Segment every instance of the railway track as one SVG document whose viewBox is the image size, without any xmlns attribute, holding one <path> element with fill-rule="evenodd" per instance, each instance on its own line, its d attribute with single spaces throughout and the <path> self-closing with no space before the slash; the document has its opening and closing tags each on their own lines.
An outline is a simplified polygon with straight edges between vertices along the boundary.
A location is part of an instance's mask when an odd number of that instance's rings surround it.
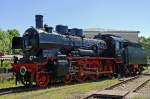
<svg viewBox="0 0 150 99">
<path fill-rule="evenodd" d="M 21 87 L 12 87 L 8 88 L 0 89 L 0 96 L 3 95 L 9 94 L 16 93 L 26 92 L 36 90 L 45 89 L 43 88 L 42 88 L 34 86 L 32 88 L 28 88 L 24 86 L 19 86 Z"/>
<path fill-rule="evenodd" d="M 131 99 L 130 98 L 132 95 L 132 93 L 139 93 L 144 92 L 142 93 L 148 92 L 149 94 L 150 88 L 150 76 L 144 75 L 139 75 L 141 76 L 136 76 L 128 79 L 119 83 L 106 88 L 103 90 L 98 91 L 95 93 L 93 93 L 84 99 L 93 99 L 97 98 L 95 99 L 104 98 L 119 99 L 125 99 L 122 97 L 127 97 L 127 99 Z"/>
<path fill-rule="evenodd" d="M 133 92 L 147 94 L 149 94 L 150 90 L 150 79 L 146 81 L 135 89 Z"/>
<path fill-rule="evenodd" d="M 150 84 L 147 83 L 150 83 L 150 79 L 147 79 L 145 82 L 140 85 L 134 90 L 133 91 L 133 92 L 137 92 L 143 88 L 148 87 L 149 87 Z"/>
<path fill-rule="evenodd" d="M 21 86 L 19 87 L 13 87 L 0 89 L 0 96 L 3 95 L 15 93 L 18 93 L 31 91 L 44 89 L 54 87 L 62 86 L 65 84 L 59 83 L 58 84 L 54 84 L 51 86 L 45 87 L 43 88 L 34 86 L 30 87 Z M 123 83 L 127 82 L 131 80 L 137 79 L 139 77 L 137 76 L 135 77 L 133 77 L 125 81 L 112 86 L 107 89 L 109 89 L 113 87 L 118 86 Z"/>
<path fill-rule="evenodd" d="M 116 84 L 109 87 L 105 88 L 105 90 L 110 90 L 117 87 L 121 86 L 129 82 L 139 78 L 141 76 L 134 76 L 136 77 L 132 77 L 128 79 Z"/>
<path fill-rule="evenodd" d="M 120 90 L 127 91 L 131 91 L 129 92 L 133 91 L 133 92 L 137 90 L 142 86 L 145 85 L 146 82 L 150 80 L 150 77 L 148 76 L 137 76 L 139 77 L 134 77 L 128 80 L 124 81 L 119 84 L 117 84 L 108 88 L 105 89 L 109 90 L 107 89 L 112 90 L 119 90 L 122 91 Z"/>
<path fill-rule="evenodd" d="M 53 83 L 50 85 L 46 87 L 38 87 L 35 85 L 34 85 L 31 87 L 20 86 L 18 87 L 12 87 L 0 89 L 0 96 L 8 94 L 19 93 L 32 91 L 45 89 L 50 88 L 59 87 L 64 85 L 65 84 L 60 82 L 58 83 L 53 84 Z"/>
<path fill-rule="evenodd" d="M 132 77 L 128 79 L 117 84 L 111 86 L 105 89 L 106 90 L 115 90 L 113 91 L 117 90 L 124 91 L 136 92 L 140 92 L 142 90 L 142 91 L 145 90 L 145 91 L 147 90 L 142 88 L 145 88 L 145 86 L 149 86 L 148 88 L 150 89 L 150 77 L 148 76 L 134 76 L 136 77 Z M 57 84 L 47 87 L 43 88 L 34 86 L 29 88 L 22 86 L 18 87 L 14 87 L 8 88 L 0 89 L 0 96 L 3 95 L 15 93 L 27 92 L 31 91 L 44 89 L 54 87 L 62 86 L 65 84 L 60 83 L 58 84 Z M 87 97 L 86 99 L 88 99 Z"/>
<path fill-rule="evenodd" d="M 36 90 L 40 90 L 50 88 L 55 88 L 60 87 L 66 85 L 62 82 L 55 82 L 57 83 L 52 83 L 47 87 L 38 87 L 35 85 L 34 85 L 31 87 L 20 86 L 18 87 L 13 87 L 0 89 L 0 96 L 8 94 L 19 93 L 32 91 Z M 68 85 L 71 85 L 78 84 L 80 83 L 73 82 Z M 72 87 L 74 86 L 69 86 L 69 88 Z M 86 82 L 90 82 L 92 81 L 88 81 Z"/>
</svg>

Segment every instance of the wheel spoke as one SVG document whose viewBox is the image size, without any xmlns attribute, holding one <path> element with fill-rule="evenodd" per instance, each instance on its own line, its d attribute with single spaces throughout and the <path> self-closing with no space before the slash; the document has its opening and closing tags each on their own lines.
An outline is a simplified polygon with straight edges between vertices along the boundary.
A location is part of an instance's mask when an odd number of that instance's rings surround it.
<svg viewBox="0 0 150 99">
<path fill-rule="evenodd" d="M 81 66 L 79 66 L 79 68 L 78 72 L 75 76 L 75 78 L 78 82 L 82 82 L 86 80 L 87 77 L 86 76 L 84 72 L 84 68 Z"/>
<path fill-rule="evenodd" d="M 44 72 L 38 72 L 36 76 L 36 82 L 38 86 L 42 87 L 46 87 L 48 85 L 49 81 L 49 77 L 48 73 Z"/>
<path fill-rule="evenodd" d="M 79 75 L 79 74 L 75 76 L 75 78 L 78 82 L 82 82 L 86 80 L 86 76 L 84 75 Z"/>
<path fill-rule="evenodd" d="M 68 74 L 64 77 L 64 83 L 66 84 L 70 83 L 72 79 L 72 75 Z"/>
</svg>

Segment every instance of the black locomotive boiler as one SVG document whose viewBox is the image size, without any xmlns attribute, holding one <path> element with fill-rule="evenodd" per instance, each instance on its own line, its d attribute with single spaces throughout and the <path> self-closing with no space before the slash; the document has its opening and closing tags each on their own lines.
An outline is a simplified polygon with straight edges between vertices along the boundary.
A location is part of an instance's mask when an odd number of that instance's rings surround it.
<svg viewBox="0 0 150 99">
<path fill-rule="evenodd" d="M 43 15 L 36 15 L 36 27 L 28 28 L 25 32 L 22 37 L 14 37 L 12 43 L 12 49 L 22 49 L 23 56 L 24 57 L 18 60 L 15 56 L 14 64 L 12 64 L 13 70 L 16 76 L 16 82 L 21 81 L 25 85 L 32 85 L 34 81 L 38 86 L 47 86 L 50 82 L 54 82 L 60 80 L 66 83 L 68 83 L 74 80 L 81 82 L 85 81 L 86 79 L 97 80 L 102 76 L 106 76 L 111 77 L 115 74 L 118 74 L 124 72 L 124 74 L 140 74 L 144 65 L 146 65 L 146 54 L 142 46 L 136 43 L 131 42 L 119 37 L 112 35 L 96 35 L 94 39 L 85 38 L 83 35 L 83 30 L 78 28 L 68 29 L 68 26 L 60 25 L 56 26 L 55 30 L 47 25 L 43 25 Z"/>
</svg>

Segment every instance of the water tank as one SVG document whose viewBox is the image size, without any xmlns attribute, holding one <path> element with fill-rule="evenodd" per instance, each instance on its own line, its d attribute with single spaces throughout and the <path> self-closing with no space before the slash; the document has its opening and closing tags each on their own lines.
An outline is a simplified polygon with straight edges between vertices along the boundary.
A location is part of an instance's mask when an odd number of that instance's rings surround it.
<svg viewBox="0 0 150 99">
<path fill-rule="evenodd" d="M 82 29 L 74 28 L 70 30 L 71 35 L 76 36 L 77 36 L 81 37 L 83 34 L 83 30 Z"/>
<path fill-rule="evenodd" d="M 76 34 L 77 28 L 72 28 L 74 29 L 70 29 L 70 34 L 74 36 L 76 36 Z"/>
<path fill-rule="evenodd" d="M 83 36 L 83 30 L 82 29 L 78 29 L 76 33 L 76 35 L 80 37 Z"/>
<path fill-rule="evenodd" d="M 56 25 L 56 30 L 55 28 L 56 32 L 57 32 L 64 35 L 68 33 L 68 26 L 62 25 Z"/>
</svg>

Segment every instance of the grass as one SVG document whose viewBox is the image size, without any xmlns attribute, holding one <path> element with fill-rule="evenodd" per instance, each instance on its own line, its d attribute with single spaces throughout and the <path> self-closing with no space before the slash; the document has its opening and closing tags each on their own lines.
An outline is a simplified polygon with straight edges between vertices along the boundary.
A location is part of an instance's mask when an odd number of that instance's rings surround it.
<svg viewBox="0 0 150 99">
<path fill-rule="evenodd" d="M 146 70 L 149 70 L 150 72 L 150 66 L 148 66 L 143 68 Z"/>
<path fill-rule="evenodd" d="M 47 89 L 34 91 L 21 93 L 14 94 L 1 96 L 0 99 L 72 99 L 79 98 L 79 94 L 80 94 L 91 91 L 91 90 L 95 90 L 104 88 L 117 83 L 120 82 L 116 79 L 111 79 L 113 80 L 104 80 L 97 82 L 92 82 L 72 85 L 67 85 L 59 87 L 54 87 Z"/>
<path fill-rule="evenodd" d="M 16 85 L 15 84 L 15 80 L 4 80 L 0 81 L 0 89 L 4 88 L 8 88 L 13 87 L 22 86 L 22 84 L 20 83 Z"/>
<path fill-rule="evenodd" d="M 135 96 L 137 97 L 133 97 L 132 99 L 145 99 L 144 96 Z"/>
</svg>

